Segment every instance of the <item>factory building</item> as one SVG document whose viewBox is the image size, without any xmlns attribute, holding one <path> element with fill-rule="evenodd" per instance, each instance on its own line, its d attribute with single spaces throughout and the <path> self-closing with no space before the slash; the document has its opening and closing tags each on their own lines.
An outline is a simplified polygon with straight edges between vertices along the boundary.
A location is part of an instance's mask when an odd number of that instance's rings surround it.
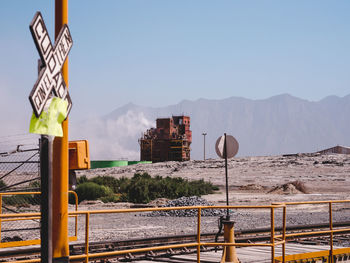
<svg viewBox="0 0 350 263">
<path fill-rule="evenodd" d="M 169 161 L 185 161 L 190 160 L 190 145 L 192 141 L 192 133 L 190 129 L 190 117 L 186 116 L 173 116 L 170 118 L 158 118 L 156 121 L 156 128 L 148 129 L 139 140 L 140 146 L 140 161 L 147 161 L 158 162 Z"/>
</svg>

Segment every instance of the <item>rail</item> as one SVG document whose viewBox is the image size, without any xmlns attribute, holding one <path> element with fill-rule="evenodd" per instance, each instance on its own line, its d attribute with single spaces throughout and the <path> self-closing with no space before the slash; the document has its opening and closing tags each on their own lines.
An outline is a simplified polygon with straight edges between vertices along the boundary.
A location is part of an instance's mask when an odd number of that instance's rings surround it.
<svg viewBox="0 0 350 263">
<path fill-rule="evenodd" d="M 333 218 L 333 204 L 339 204 L 350 203 L 350 200 L 332 200 L 330 201 L 314 201 L 294 202 L 272 203 L 275 205 L 283 205 L 284 213 L 284 217 L 286 214 L 286 210 L 288 206 L 311 205 L 328 205 L 329 225 L 329 230 L 317 231 L 311 231 L 300 233 L 291 233 L 287 234 L 285 233 L 281 235 L 276 235 L 276 238 L 281 238 L 285 241 L 288 237 L 289 238 L 304 236 L 304 237 L 325 234 L 329 234 L 330 238 L 330 242 L 329 243 L 330 249 L 326 251 L 319 251 L 311 253 L 307 253 L 295 255 L 286 255 L 285 248 L 286 242 L 282 244 L 282 257 L 277 257 L 275 262 L 286 262 L 294 260 L 300 260 L 312 257 L 326 257 L 330 260 L 326 262 L 334 263 L 335 261 L 334 256 L 342 254 L 350 254 L 350 248 L 344 248 L 334 249 L 333 238 L 334 234 L 339 232 L 350 231 L 350 228 L 334 229 Z M 285 223 L 286 218 L 282 219 Z"/>
<path fill-rule="evenodd" d="M 85 225 L 84 250 L 82 254 L 69 256 L 70 260 L 89 262 L 89 260 L 95 260 L 99 258 L 116 256 L 121 254 L 150 252 L 152 251 L 191 247 L 196 249 L 197 253 L 197 262 L 200 262 L 201 247 L 231 246 L 248 247 L 267 247 L 271 249 L 271 262 L 289 262 L 293 260 L 300 260 L 312 257 L 327 257 L 329 262 L 334 262 L 334 256 L 341 254 L 346 254 L 350 253 L 350 248 L 333 249 L 333 235 L 341 232 L 348 231 L 350 232 L 350 228 L 335 229 L 333 221 L 333 210 L 334 204 L 345 203 L 350 203 L 350 200 L 336 200 L 332 201 L 319 201 L 297 202 L 279 203 L 263 206 L 202 206 L 180 207 L 146 208 L 125 209 L 105 210 L 79 211 L 68 212 L 70 216 L 85 216 Z M 90 253 L 89 249 L 90 239 L 89 241 L 90 216 L 98 214 L 136 213 L 141 213 L 154 211 L 175 210 L 187 210 L 192 209 L 197 210 L 196 241 L 187 243 L 147 247 L 114 251 Z M 201 239 L 201 211 L 204 209 L 228 209 L 265 209 L 270 211 L 270 241 L 264 243 L 260 242 L 254 243 L 242 243 L 204 242 Z M 286 233 L 286 223 L 287 207 L 301 205 L 321 205 L 323 204 L 328 206 L 329 221 L 328 224 L 329 230 L 301 232 L 295 233 Z M 329 234 L 330 238 L 330 250 L 294 255 L 286 255 L 286 249 L 287 239 L 303 236 L 313 236 L 317 234 Z M 38 216 L 38 213 L 25 213 L 21 214 L 7 214 L 0 215 L 0 220 L 9 219 L 19 217 L 24 217 L 29 218 Z M 275 227 L 275 209 L 282 209 L 282 227 Z M 275 254 L 277 246 L 282 246 L 282 256 L 276 257 Z M 30 260 L 26 260 L 14 261 L 19 263 L 40 262 L 40 259 L 34 259 Z"/>
<path fill-rule="evenodd" d="M 255 206 L 200 206 L 178 207 L 150 208 L 121 209 L 111 210 L 76 211 L 70 212 L 69 215 L 74 216 L 82 215 L 85 216 L 85 244 L 84 253 L 80 255 L 72 255 L 68 258 L 71 260 L 82 260 L 86 262 L 90 259 L 94 259 L 102 257 L 108 257 L 130 253 L 136 253 L 169 249 L 196 247 L 197 251 L 197 262 L 200 262 L 200 251 L 201 247 L 232 246 L 238 246 L 243 247 L 252 246 L 271 247 L 271 255 L 274 262 L 275 258 L 275 247 L 286 242 L 283 240 L 277 240 L 275 234 L 275 222 L 274 213 L 276 208 L 283 208 L 286 206 L 277 204 L 279 205 Z M 92 253 L 89 252 L 89 237 L 90 215 L 99 214 L 133 213 L 139 213 L 155 211 L 174 210 L 187 210 L 189 209 L 193 209 L 197 210 L 197 225 L 196 242 L 177 244 L 162 246 L 157 246 L 141 248 L 113 251 L 106 252 Z M 270 243 L 237 243 L 209 242 L 201 242 L 201 209 L 228 209 L 265 209 L 270 210 L 270 218 L 271 228 L 270 235 L 271 233 Z M 15 262 L 27 263 L 40 262 L 40 259 L 34 259 L 32 260 L 25 260 L 17 261 Z M 8 214 L 6 215 L 0 215 L 0 218 L 13 218 L 17 215 Z M 29 217 L 36 216 L 32 214 L 27 213 L 16 216 Z M 283 232 L 285 235 L 286 227 L 285 222 L 283 225 Z M 285 218 L 284 214 L 283 218 Z"/>
<path fill-rule="evenodd" d="M 41 212 L 31 213 L 24 213 L 2 214 L 3 196 L 26 195 L 40 195 L 42 192 L 4 192 L 0 194 L 0 248 L 4 248 L 24 246 L 40 244 L 40 239 L 36 239 L 16 241 L 3 242 L 1 237 L 2 231 L 2 223 L 5 222 L 17 221 L 30 220 L 40 220 L 41 216 Z M 68 215 L 71 217 L 75 218 L 74 227 L 74 235 L 69 237 L 69 241 L 76 241 L 78 236 L 78 215 Z M 78 209 L 78 198 L 77 194 L 73 191 L 69 191 L 69 193 L 73 194 L 75 201 L 75 211 L 79 210 Z"/>
</svg>

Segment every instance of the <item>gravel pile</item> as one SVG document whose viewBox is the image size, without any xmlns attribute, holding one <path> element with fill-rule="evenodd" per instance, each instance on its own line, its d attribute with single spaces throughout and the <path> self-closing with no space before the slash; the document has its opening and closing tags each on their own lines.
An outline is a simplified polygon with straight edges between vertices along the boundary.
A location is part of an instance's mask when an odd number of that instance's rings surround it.
<svg viewBox="0 0 350 263">
<path fill-rule="evenodd" d="M 190 197 L 183 197 L 169 201 L 164 205 L 160 207 L 171 207 L 194 206 L 211 206 L 215 205 L 211 203 L 204 199 L 197 196 L 194 196 Z M 197 216 L 198 209 L 188 209 L 186 210 L 180 210 L 158 211 L 154 211 L 146 215 L 149 216 L 154 217 L 159 216 L 182 217 L 193 217 Z M 202 209 L 201 212 L 201 216 L 218 216 L 223 215 L 225 211 L 221 209 Z"/>
</svg>

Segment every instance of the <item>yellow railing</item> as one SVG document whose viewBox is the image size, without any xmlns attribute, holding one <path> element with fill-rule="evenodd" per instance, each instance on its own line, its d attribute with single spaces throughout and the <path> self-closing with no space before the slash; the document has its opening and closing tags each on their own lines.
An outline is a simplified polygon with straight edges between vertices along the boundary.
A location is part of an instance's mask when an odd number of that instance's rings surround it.
<svg viewBox="0 0 350 263">
<path fill-rule="evenodd" d="M 277 240 L 275 234 L 275 221 L 274 212 L 276 208 L 283 208 L 285 205 L 271 205 L 269 206 L 202 206 L 180 207 L 149 208 L 128 209 L 106 210 L 84 211 L 80 211 L 70 212 L 69 214 L 74 216 L 83 215 L 85 216 L 85 250 L 83 254 L 70 256 L 70 260 L 83 260 L 88 263 L 89 259 L 92 260 L 99 257 L 108 257 L 123 254 L 171 249 L 174 248 L 197 247 L 197 262 L 200 262 L 200 248 L 204 246 L 208 247 L 223 246 L 238 246 L 243 247 L 252 246 L 271 247 L 271 255 L 274 262 L 275 256 L 275 247 L 279 245 L 284 244 L 285 240 Z M 89 253 L 89 239 L 90 215 L 103 214 L 130 213 L 138 213 L 155 211 L 174 210 L 187 210 L 189 209 L 195 209 L 198 211 L 197 220 L 197 234 L 196 242 L 179 244 L 173 245 L 159 246 L 143 248 L 123 250 L 114 251 L 98 253 Z M 265 209 L 270 210 L 271 224 L 271 236 L 270 243 L 234 243 L 212 242 L 201 242 L 201 209 L 225 209 L 227 208 L 232 209 Z M 38 260 L 16 261 L 23 263 L 36 262 L 40 262 L 39 258 Z M 11 217 L 15 215 L 7 214 L 9 215 L 0 215 L 0 217 Z M 23 214 L 20 216 L 35 216 L 28 214 Z M 283 224 L 284 228 L 283 233 L 285 233 L 285 224 Z M 285 218 L 284 214 L 283 218 Z"/>
<path fill-rule="evenodd" d="M 283 248 L 282 257 L 277 257 L 275 262 L 285 262 L 305 259 L 310 258 L 327 257 L 330 263 L 334 263 L 334 256 L 342 254 L 350 254 L 350 248 L 334 249 L 333 243 L 333 239 L 334 233 L 350 231 L 350 228 L 346 228 L 334 229 L 333 222 L 333 204 L 350 203 L 350 200 L 333 200 L 329 201 L 315 201 L 295 202 L 273 203 L 276 205 L 284 205 L 284 209 L 290 206 L 307 205 L 328 205 L 329 225 L 329 230 L 315 231 L 311 231 L 299 233 L 292 233 L 288 234 L 276 235 L 276 238 L 281 238 L 285 240 L 289 238 L 304 236 L 305 237 L 315 235 L 320 235 L 329 234 L 330 239 L 329 246 L 330 246 L 329 250 L 306 253 L 294 255 L 290 255 L 286 256 L 285 251 L 285 243 L 283 244 Z M 283 219 L 284 222 L 287 219 Z"/>
<path fill-rule="evenodd" d="M 0 194 L 0 248 L 17 247 L 22 246 L 35 245 L 40 244 L 40 239 L 25 240 L 19 241 L 2 242 L 1 239 L 2 226 L 2 222 L 18 221 L 27 220 L 40 220 L 41 216 L 40 212 L 32 213 L 20 213 L 6 214 L 2 214 L 2 210 L 3 196 L 26 195 L 40 195 L 42 192 L 5 192 Z M 74 235 L 69 237 L 69 241 L 76 241 L 78 233 L 78 215 L 69 215 L 75 218 L 75 222 Z M 68 192 L 73 194 L 75 199 L 75 211 L 79 210 L 78 209 L 78 198 L 77 194 L 73 190 Z"/>
<path fill-rule="evenodd" d="M 104 210 L 80 211 L 72 211 L 68 215 L 78 217 L 79 215 L 85 217 L 85 249 L 82 255 L 71 255 L 70 260 L 81 260 L 86 262 L 102 257 L 106 257 L 124 254 L 162 250 L 176 248 L 195 247 L 197 250 L 197 262 L 200 262 L 200 248 L 203 247 L 228 246 L 251 247 L 269 247 L 271 250 L 271 262 L 289 262 L 287 261 L 306 259 L 312 257 L 328 257 L 331 263 L 334 255 L 350 253 L 350 248 L 333 249 L 333 234 L 342 231 L 350 231 L 350 228 L 334 229 L 333 225 L 332 210 L 332 206 L 336 203 L 350 203 L 350 200 L 342 200 L 338 201 L 320 201 L 302 202 L 276 203 L 271 205 L 263 206 L 203 206 L 181 207 L 148 208 L 128 209 Z M 196 242 L 186 243 L 180 244 L 133 249 L 94 253 L 89 253 L 89 242 L 90 216 L 98 214 L 136 213 L 141 213 L 145 212 L 171 210 L 186 210 L 189 209 L 195 209 L 198 211 L 197 220 L 197 233 Z M 265 209 L 270 211 L 270 242 L 264 243 L 234 243 L 212 242 L 201 242 L 201 210 L 206 209 L 226 209 L 226 208 L 238 210 L 241 209 Z M 288 206 L 305 205 L 318 205 L 327 203 L 329 216 L 329 230 L 286 234 L 286 215 Z M 286 239 L 298 236 L 310 236 L 317 234 L 330 234 L 330 249 L 326 251 L 322 251 L 295 255 L 286 255 Z M 32 218 L 40 215 L 37 213 L 25 213 L 21 214 L 7 214 L 0 215 L 0 220 L 15 218 Z M 276 235 L 275 230 L 275 209 L 282 209 L 282 229 Z M 277 246 L 282 246 L 282 256 L 276 258 L 275 254 Z M 15 261 L 20 263 L 40 262 L 40 259 L 29 260 Z"/>
<path fill-rule="evenodd" d="M 144 252 L 168 249 L 176 248 L 195 247 L 197 248 L 197 262 L 200 262 L 200 246 L 207 246 L 211 247 L 220 246 L 256 246 L 271 247 L 271 254 L 274 261 L 275 247 L 276 246 L 284 243 L 283 239 L 276 242 L 274 231 L 275 228 L 274 223 L 274 209 L 284 207 L 284 205 L 273 205 L 269 206 L 202 206 L 180 207 L 151 208 L 129 209 L 107 210 L 85 211 L 72 212 L 71 215 L 85 215 L 85 220 L 86 224 L 85 229 L 85 249 L 84 254 L 70 256 L 70 259 L 81 260 L 85 260 L 86 263 L 91 259 L 130 253 Z M 197 242 L 187 243 L 172 245 L 143 248 L 108 252 L 94 253 L 89 253 L 89 221 L 90 215 L 95 214 L 125 213 L 137 212 L 139 213 L 153 211 L 176 210 L 187 210 L 190 209 L 198 209 L 197 222 Z M 236 209 L 269 209 L 271 218 L 271 243 L 233 243 L 201 242 L 201 209 L 223 209 L 225 208 Z"/>
</svg>

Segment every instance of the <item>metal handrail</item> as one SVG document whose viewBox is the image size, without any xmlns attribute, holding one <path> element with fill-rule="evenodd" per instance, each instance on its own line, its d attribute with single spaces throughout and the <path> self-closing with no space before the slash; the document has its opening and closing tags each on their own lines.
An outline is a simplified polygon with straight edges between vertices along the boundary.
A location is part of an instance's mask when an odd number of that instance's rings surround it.
<svg viewBox="0 0 350 263">
<path fill-rule="evenodd" d="M 274 209 L 279 208 L 283 208 L 286 206 L 282 204 L 275 204 L 277 205 L 254 206 L 197 206 L 175 207 L 149 208 L 120 209 L 112 210 L 75 211 L 68 214 L 72 215 L 85 215 L 85 249 L 84 254 L 70 256 L 70 259 L 76 259 L 85 260 L 86 263 L 91 259 L 99 257 L 118 255 L 128 253 L 145 252 L 166 249 L 190 247 L 197 247 L 197 262 L 200 262 L 200 248 L 204 246 L 252 246 L 271 247 L 271 252 L 273 263 L 275 260 L 275 247 L 285 243 L 285 240 L 281 240 L 277 241 L 274 232 Z M 188 210 L 191 209 L 198 209 L 197 220 L 197 242 L 162 246 L 133 249 L 113 251 L 109 252 L 89 253 L 89 223 L 90 215 L 97 214 L 107 214 L 122 213 L 158 211 L 171 210 Z M 219 243 L 201 242 L 200 238 L 201 236 L 201 209 L 269 209 L 271 213 L 271 243 Z"/>
<path fill-rule="evenodd" d="M 313 231 L 298 233 L 294 233 L 279 235 L 276 236 L 276 238 L 282 238 L 285 242 L 287 238 L 298 236 L 308 236 L 320 234 L 330 234 L 330 240 L 329 244 L 330 248 L 327 254 L 330 263 L 334 263 L 334 255 L 340 253 L 346 253 L 344 252 L 350 253 L 350 248 L 337 249 L 338 253 L 334 248 L 333 239 L 334 232 L 335 233 L 346 231 L 350 231 L 350 228 L 334 229 L 333 223 L 332 210 L 333 204 L 350 203 L 350 200 L 327 200 L 323 201 L 313 201 L 291 202 L 284 202 L 272 203 L 275 205 L 285 205 L 284 209 L 287 209 L 288 206 L 309 205 L 328 205 L 329 223 L 329 230 L 317 231 Z M 286 262 L 285 247 L 285 243 L 283 246 L 283 252 L 282 257 L 275 258 L 281 262 Z M 324 256 L 326 251 L 321 251 L 318 253 L 314 253 L 313 256 Z"/>
<path fill-rule="evenodd" d="M 197 262 L 200 262 L 200 247 L 228 246 L 253 247 L 271 247 L 271 262 L 285 262 L 292 257 L 296 258 L 296 255 L 286 255 L 285 251 L 286 247 L 286 239 L 295 236 L 305 236 L 317 234 L 330 234 L 331 238 L 330 246 L 330 250 L 313 253 L 313 255 L 320 256 L 328 256 L 333 263 L 332 255 L 336 255 L 340 253 L 350 252 L 350 248 L 333 249 L 333 234 L 344 231 L 350 231 L 350 228 L 334 229 L 332 215 L 332 205 L 338 203 L 350 203 L 350 200 L 334 200 L 330 201 L 318 201 L 296 202 L 274 203 L 270 205 L 258 206 L 201 206 L 179 207 L 144 208 L 105 210 L 73 211 L 68 213 L 71 216 L 85 216 L 85 251 L 80 255 L 71 255 L 70 259 L 89 261 L 89 259 L 93 259 L 98 257 L 118 255 L 128 253 L 144 252 L 157 250 L 188 247 L 197 247 Z M 198 211 L 197 220 L 197 237 L 196 242 L 152 247 L 103 252 L 95 253 L 89 253 L 89 239 L 90 215 L 101 214 L 112 214 L 121 213 L 144 212 L 172 210 L 187 210 L 189 209 L 195 209 Z M 201 242 L 201 209 L 228 209 L 269 209 L 271 221 L 270 242 L 266 243 L 234 243 L 212 242 Z M 286 234 L 286 215 L 288 206 L 305 205 L 305 204 L 318 205 L 328 205 L 329 211 L 329 230 L 315 231 Z M 275 222 L 274 211 L 279 208 L 283 208 L 282 229 L 275 233 Z M 19 216 L 28 217 L 38 216 L 40 213 L 25 213 L 14 215 L 12 214 L 0 215 L 0 219 Z M 282 257 L 275 257 L 275 247 L 282 245 Z M 21 263 L 40 262 L 40 259 L 36 260 L 16 261 Z"/>
<path fill-rule="evenodd" d="M 275 258 L 274 253 L 274 248 L 279 245 L 284 244 L 285 240 L 275 242 L 276 237 L 274 235 L 274 208 L 282 208 L 285 206 L 278 204 L 276 205 L 254 206 L 198 206 L 176 207 L 148 208 L 121 209 L 109 210 L 76 211 L 69 212 L 70 217 L 71 216 L 85 215 L 85 249 L 84 254 L 70 256 L 70 259 L 78 259 L 87 261 L 90 259 L 105 256 L 110 256 L 129 253 L 143 252 L 166 249 L 190 247 L 197 247 L 197 262 L 200 262 L 200 248 L 204 246 L 212 246 L 210 247 L 219 246 L 252 246 L 271 247 L 272 258 L 273 262 Z M 89 237 L 90 215 L 99 214 L 107 214 L 122 213 L 159 211 L 170 210 L 188 210 L 191 209 L 198 209 L 197 222 L 197 242 L 152 247 L 105 252 L 97 253 L 89 253 Z M 201 242 L 200 238 L 201 236 L 201 209 L 228 209 L 269 209 L 271 213 L 271 243 L 219 243 Z M 13 215 L 14 214 L 0 215 L 0 219 L 10 217 L 14 218 L 16 217 L 26 217 L 37 216 L 39 213 L 25 213 Z M 40 260 L 31 260 L 29 261 L 15 261 L 18 262 L 40 262 Z"/>
<path fill-rule="evenodd" d="M 16 195 L 39 195 L 42 193 L 38 191 L 28 192 L 6 192 L 0 193 L 0 248 L 8 247 L 12 247 L 32 245 L 40 244 L 40 239 L 29 240 L 21 241 L 1 242 L 1 223 L 4 222 L 23 220 L 36 220 L 41 219 L 41 212 L 31 213 L 22 213 L 6 214 L 2 214 L 2 208 L 3 196 Z M 69 237 L 69 241 L 76 241 L 78 234 L 78 215 L 68 215 L 75 218 L 75 224 L 74 235 Z M 69 191 L 69 193 L 73 194 L 75 198 L 75 211 L 79 210 L 78 209 L 78 195 L 73 191 Z"/>
</svg>

